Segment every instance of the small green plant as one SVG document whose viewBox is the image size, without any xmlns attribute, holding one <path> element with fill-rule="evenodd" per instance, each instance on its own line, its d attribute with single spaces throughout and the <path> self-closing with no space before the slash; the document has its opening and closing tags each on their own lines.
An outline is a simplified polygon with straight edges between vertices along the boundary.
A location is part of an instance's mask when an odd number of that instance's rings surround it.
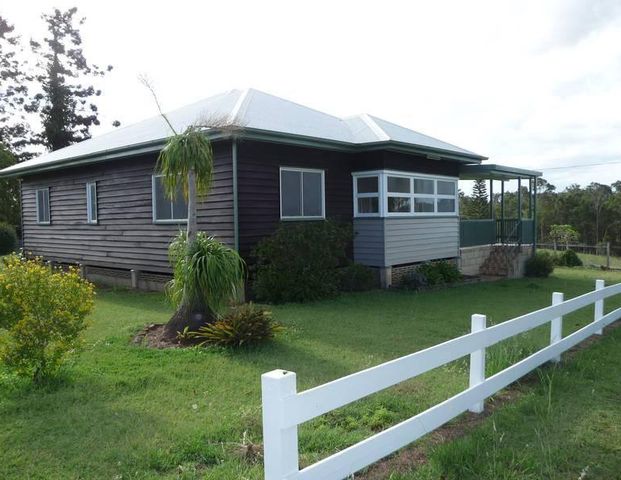
<svg viewBox="0 0 621 480">
<path fill-rule="evenodd" d="M 554 261 L 552 256 L 546 252 L 538 252 L 526 261 L 525 266 L 525 275 L 529 277 L 537 277 L 546 278 L 554 271 Z"/>
<path fill-rule="evenodd" d="M 424 288 L 428 286 L 427 277 L 422 273 L 418 271 L 411 271 L 402 276 L 399 282 L 398 287 L 405 290 L 419 290 Z"/>
<path fill-rule="evenodd" d="M 584 265 L 582 261 L 574 250 L 568 249 L 561 254 L 559 258 L 559 265 L 569 267 L 580 267 Z"/>
<path fill-rule="evenodd" d="M 4 223 L 0 223 L 0 255 L 6 255 L 13 252 L 17 248 L 18 242 L 17 235 L 14 227 L 8 224 Z"/>
<path fill-rule="evenodd" d="M 352 238 L 351 224 L 341 224 L 331 221 L 287 223 L 281 225 L 273 235 L 262 240 L 255 250 L 256 263 L 253 287 L 258 299 L 273 303 L 296 302 L 306 302 L 334 296 L 338 293 L 340 278 L 337 269 L 346 263 L 346 249 Z"/>
<path fill-rule="evenodd" d="M 429 286 L 433 286 L 438 285 L 454 283 L 461 280 L 462 276 L 457 267 L 454 263 L 443 260 L 439 261 L 424 263 L 417 268 L 417 271 L 425 277 Z"/>
<path fill-rule="evenodd" d="M 338 272 L 340 276 L 340 290 L 345 292 L 362 291 L 367 291 L 373 289 L 376 285 L 376 277 L 374 272 L 370 267 L 356 263 L 352 263 L 344 267 L 340 268 Z"/>
<path fill-rule="evenodd" d="M 0 337 L 0 360 L 10 369 L 23 376 L 30 376 L 37 384 L 50 376 L 57 370 L 69 353 L 75 350 L 80 344 L 80 334 L 86 327 L 86 316 L 92 311 L 94 300 L 94 286 L 80 277 L 77 269 L 71 269 L 67 272 L 52 270 L 39 259 L 28 260 L 14 254 L 4 260 L 5 267 L 0 273 L 0 329 L 6 330 Z"/>
<path fill-rule="evenodd" d="M 256 345 L 267 341 L 283 330 L 282 326 L 272 320 L 271 312 L 252 303 L 248 303 L 232 308 L 230 312 L 214 323 L 202 326 L 192 334 L 194 338 L 201 340 L 200 345 L 214 345 L 228 347 L 238 347 Z"/>
</svg>

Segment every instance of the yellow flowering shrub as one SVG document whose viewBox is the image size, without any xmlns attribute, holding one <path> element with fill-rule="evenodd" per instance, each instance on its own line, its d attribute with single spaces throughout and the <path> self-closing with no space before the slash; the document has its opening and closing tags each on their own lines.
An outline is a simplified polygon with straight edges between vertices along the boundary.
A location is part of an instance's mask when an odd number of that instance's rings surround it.
<svg viewBox="0 0 621 480">
<path fill-rule="evenodd" d="M 80 345 L 80 334 L 86 327 L 86 318 L 93 308 L 94 302 L 94 286 L 80 277 L 76 268 L 65 272 L 59 269 L 52 270 L 39 259 L 26 259 L 14 254 L 4 258 L 4 264 L 0 269 L 0 360 L 9 368 L 21 375 L 32 377 L 35 382 L 41 381 L 55 372 L 69 353 L 75 350 Z"/>
</svg>

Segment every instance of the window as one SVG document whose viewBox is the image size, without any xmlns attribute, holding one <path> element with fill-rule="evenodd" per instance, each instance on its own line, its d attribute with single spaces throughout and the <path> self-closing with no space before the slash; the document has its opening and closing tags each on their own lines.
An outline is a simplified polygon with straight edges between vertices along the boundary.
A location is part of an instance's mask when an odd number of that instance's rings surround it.
<svg viewBox="0 0 621 480">
<path fill-rule="evenodd" d="M 97 197 L 96 182 L 88 182 L 86 185 L 87 211 L 87 223 L 92 224 L 97 224 L 98 220 L 97 209 Z"/>
<path fill-rule="evenodd" d="M 166 195 L 163 182 L 163 176 L 155 174 L 152 178 L 152 197 L 153 221 L 156 223 L 174 223 L 187 222 L 188 212 L 188 206 L 180 187 L 172 200 Z"/>
<path fill-rule="evenodd" d="M 50 224 L 50 211 L 49 192 L 49 188 L 41 188 L 36 190 L 36 196 L 37 224 Z"/>
<path fill-rule="evenodd" d="M 357 216 L 375 216 L 379 215 L 379 176 L 363 176 L 355 178 L 355 184 L 354 182 L 355 194 L 355 207 Z"/>
<path fill-rule="evenodd" d="M 321 219 L 325 217 L 324 170 L 317 170 L 294 168 L 280 168 L 281 219 Z"/>
<path fill-rule="evenodd" d="M 457 199 L 457 180 L 449 177 L 434 177 L 427 175 L 403 172 L 383 171 L 354 173 L 354 213 L 355 217 L 377 216 L 457 215 L 458 204 Z"/>
</svg>

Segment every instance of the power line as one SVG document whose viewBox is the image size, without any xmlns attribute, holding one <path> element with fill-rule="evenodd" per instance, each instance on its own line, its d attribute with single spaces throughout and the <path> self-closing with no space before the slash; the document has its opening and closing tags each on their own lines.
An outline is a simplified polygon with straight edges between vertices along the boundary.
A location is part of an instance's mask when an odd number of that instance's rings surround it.
<svg viewBox="0 0 621 480">
<path fill-rule="evenodd" d="M 579 168 L 593 166 L 599 166 L 612 165 L 621 164 L 621 160 L 618 161 L 610 162 L 594 163 L 575 165 L 560 166 L 552 167 L 539 167 L 540 170 L 553 170 L 560 169 Z"/>
</svg>

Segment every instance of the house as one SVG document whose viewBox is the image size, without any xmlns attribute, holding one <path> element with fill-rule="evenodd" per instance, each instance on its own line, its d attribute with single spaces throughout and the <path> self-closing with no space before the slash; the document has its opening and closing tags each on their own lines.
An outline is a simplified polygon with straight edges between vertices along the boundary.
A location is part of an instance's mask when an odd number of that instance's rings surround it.
<svg viewBox="0 0 621 480">
<path fill-rule="evenodd" d="M 320 221 L 326 218 L 353 221 L 355 236 L 353 248 L 354 260 L 378 269 L 385 287 L 417 263 L 437 259 L 460 259 L 465 273 L 477 273 L 483 263 L 493 266 L 499 245 L 518 245 L 517 256 L 525 245 L 534 243 L 536 197 L 533 185 L 539 172 L 482 164 L 483 156 L 370 115 L 338 118 L 254 89 L 229 91 L 168 113 L 168 118 L 177 130 L 212 119 L 224 119 L 239 128 L 209 128 L 204 132 L 211 138 L 215 157 L 215 174 L 211 194 L 199 203 L 199 227 L 247 256 L 260 239 L 272 233 L 281 222 Z M 181 195 L 172 201 L 164 196 L 161 180 L 154 172 L 157 157 L 171 131 L 160 115 L 1 170 L 0 175 L 21 178 L 23 248 L 52 262 L 81 264 L 91 276 L 147 286 L 171 273 L 166 246 L 187 220 L 187 207 Z M 487 220 L 460 221 L 458 183 L 459 178 L 488 178 L 492 190 L 495 182 L 517 178 L 528 183 L 529 218 L 503 218 L 494 218 L 493 210 Z"/>
</svg>

